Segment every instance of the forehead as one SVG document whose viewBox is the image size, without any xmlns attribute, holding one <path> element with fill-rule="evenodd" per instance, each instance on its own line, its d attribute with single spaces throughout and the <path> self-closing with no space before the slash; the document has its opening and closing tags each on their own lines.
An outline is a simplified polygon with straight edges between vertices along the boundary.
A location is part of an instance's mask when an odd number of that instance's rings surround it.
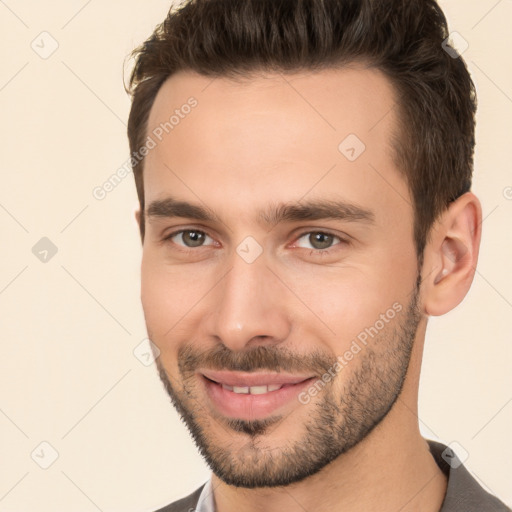
<svg viewBox="0 0 512 512">
<path fill-rule="evenodd" d="M 243 122 L 245 116 L 272 116 L 274 120 L 300 117 L 304 122 L 300 124 L 311 123 L 310 134 L 316 129 L 342 133 L 348 130 L 359 133 L 363 139 L 385 116 L 389 119 L 383 126 L 388 128 L 396 122 L 395 113 L 391 111 L 395 104 L 395 92 L 389 80 L 378 69 L 355 63 L 339 69 L 330 69 L 289 73 L 271 72 L 254 72 L 250 75 L 233 79 L 225 77 L 209 77 L 187 70 L 181 71 L 171 76 L 160 88 L 151 109 L 147 127 L 149 131 L 168 122 L 173 112 L 182 110 L 192 98 L 196 99 L 200 108 L 194 108 L 191 114 L 201 113 L 202 121 L 208 116 L 215 116 L 219 125 L 223 117 L 232 116 L 232 121 Z"/>
<path fill-rule="evenodd" d="M 222 208 L 228 196 L 233 204 L 237 197 L 241 207 L 256 197 L 271 202 L 299 199 L 312 189 L 317 194 L 338 191 L 340 197 L 362 203 L 383 202 L 395 195 L 407 198 L 408 190 L 394 163 L 393 138 L 398 131 L 394 89 L 384 74 L 373 68 L 354 65 L 344 68 L 291 74 L 267 73 L 236 80 L 223 77 L 211 78 L 189 71 L 181 71 L 168 79 L 157 94 L 148 119 L 147 134 L 156 139 L 156 146 L 146 157 L 144 179 L 146 201 L 161 198 L 170 193 L 191 199 L 195 196 L 212 198 L 212 208 Z"/>
</svg>

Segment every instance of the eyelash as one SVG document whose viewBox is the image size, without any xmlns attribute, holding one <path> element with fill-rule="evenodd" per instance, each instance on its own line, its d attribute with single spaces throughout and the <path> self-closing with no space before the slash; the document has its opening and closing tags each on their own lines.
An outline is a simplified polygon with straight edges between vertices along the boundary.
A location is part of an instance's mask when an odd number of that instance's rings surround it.
<svg viewBox="0 0 512 512">
<path fill-rule="evenodd" d="M 328 231 L 314 230 L 306 231 L 299 234 L 296 239 L 297 241 L 306 235 L 314 233 L 317 234 L 329 235 L 336 239 L 337 238 L 340 242 L 339 244 L 335 244 L 327 249 L 311 249 L 309 254 L 321 256 L 324 254 L 330 254 L 334 250 L 337 245 L 349 245 L 350 243 L 348 240 Z M 190 231 L 203 234 L 213 239 L 213 238 L 207 231 L 191 228 L 185 228 L 173 232 L 163 238 L 162 242 L 169 242 L 175 236 L 186 231 Z M 188 254 L 194 251 L 194 249 L 199 249 L 207 246 L 200 246 L 196 248 L 188 248 L 179 244 L 175 244 L 178 248 L 178 250 Z"/>
</svg>

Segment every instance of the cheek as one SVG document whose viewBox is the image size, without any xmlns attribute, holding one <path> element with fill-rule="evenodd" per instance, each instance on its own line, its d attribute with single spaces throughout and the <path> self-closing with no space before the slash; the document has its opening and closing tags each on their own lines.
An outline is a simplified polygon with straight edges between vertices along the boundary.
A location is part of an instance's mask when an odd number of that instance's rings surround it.
<svg viewBox="0 0 512 512">
<path fill-rule="evenodd" d="M 416 277 L 414 264 L 409 260 L 396 261 L 388 255 L 386 260 L 383 256 L 376 265 L 376 263 L 347 268 L 340 272 L 323 276 L 304 273 L 296 282 L 294 289 L 313 314 L 308 313 L 299 320 L 306 329 L 319 334 L 320 330 L 326 334 L 331 350 L 337 354 L 343 353 L 355 338 L 368 328 L 381 325 L 381 315 L 386 315 L 386 319 L 395 318 L 396 309 L 405 309 L 410 300 L 410 293 Z M 390 320 L 386 325 L 386 330 L 395 325 L 396 321 Z M 304 311 L 304 305 L 296 305 Z"/>
<path fill-rule="evenodd" d="M 326 332 L 328 338 L 331 338 L 336 354 L 344 351 L 354 337 L 369 324 L 375 322 L 381 310 L 391 305 L 393 301 L 388 299 L 382 291 L 371 286 L 365 280 L 347 276 L 338 276 L 338 278 L 330 280 L 327 287 L 322 291 L 318 289 L 308 294 L 306 303 L 314 313 L 316 319 L 313 324 L 308 320 L 309 327 L 318 332 L 319 328 Z"/>
<path fill-rule="evenodd" d="M 173 309 L 170 307 L 173 301 L 166 282 L 156 270 L 154 266 L 143 262 L 141 270 L 141 300 L 144 312 L 145 318 L 149 328 L 153 331 L 161 329 L 161 324 L 165 321 L 169 321 L 169 315 L 173 315 Z"/>
<path fill-rule="evenodd" d="M 180 299 L 182 288 L 180 281 L 169 270 L 149 254 L 144 254 L 141 267 L 141 300 L 147 327 L 155 338 L 157 344 L 161 345 L 163 336 L 179 320 L 183 302 Z"/>
<path fill-rule="evenodd" d="M 147 326 L 155 338 L 157 343 L 168 344 L 192 329 L 205 302 L 205 297 L 215 282 L 215 274 L 211 277 L 205 272 L 199 273 L 197 267 L 173 265 L 166 264 L 162 259 L 154 256 L 149 252 L 143 256 L 141 268 L 141 300 Z"/>
<path fill-rule="evenodd" d="M 172 286 L 172 280 L 160 271 L 158 265 L 151 264 L 148 258 L 144 259 L 141 269 L 141 300 L 148 334 L 151 340 L 160 350 L 159 359 L 168 376 L 177 375 L 176 351 L 178 346 L 172 342 L 176 335 L 176 325 L 180 317 L 179 287 Z M 174 380 L 172 385 L 176 386 Z"/>
</svg>

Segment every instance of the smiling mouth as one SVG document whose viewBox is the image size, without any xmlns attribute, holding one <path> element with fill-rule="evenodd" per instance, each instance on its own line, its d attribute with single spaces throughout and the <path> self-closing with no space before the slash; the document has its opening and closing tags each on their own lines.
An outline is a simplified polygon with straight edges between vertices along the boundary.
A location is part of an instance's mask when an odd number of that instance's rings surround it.
<svg viewBox="0 0 512 512">
<path fill-rule="evenodd" d="M 206 379 L 215 384 L 222 386 L 223 389 L 239 394 L 244 394 L 259 395 L 274 392 L 284 387 L 296 385 L 294 384 L 275 384 L 248 386 L 232 386 L 210 379 L 205 376 Z"/>
<path fill-rule="evenodd" d="M 207 396 L 212 406 L 225 417 L 249 420 L 253 420 L 265 418 L 283 408 L 298 407 L 301 403 L 296 397 L 317 377 L 309 377 L 274 374 L 237 374 L 225 371 L 223 379 L 215 380 L 203 373 L 197 374 L 202 382 Z M 290 382 L 281 382 L 286 379 Z"/>
<path fill-rule="evenodd" d="M 202 369 L 198 371 L 201 376 L 211 381 L 224 386 L 231 391 L 242 393 L 252 393 L 256 394 L 263 391 L 263 387 L 266 387 L 266 392 L 271 392 L 279 389 L 284 386 L 297 384 L 314 377 L 311 375 L 292 374 L 279 372 L 249 372 L 231 371 L 223 370 L 219 371 L 206 369 Z"/>
</svg>

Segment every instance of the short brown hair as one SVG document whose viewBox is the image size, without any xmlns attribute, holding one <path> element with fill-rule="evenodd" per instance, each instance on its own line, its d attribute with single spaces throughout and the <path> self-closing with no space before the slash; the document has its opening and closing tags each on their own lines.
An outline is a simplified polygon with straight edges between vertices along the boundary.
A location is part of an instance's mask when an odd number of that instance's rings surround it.
<svg viewBox="0 0 512 512">
<path fill-rule="evenodd" d="M 136 152 L 145 142 L 149 113 L 155 98 L 164 81 L 179 70 L 190 70 L 211 77 L 247 78 L 260 71 L 290 72 L 341 67 L 345 64 L 360 61 L 379 69 L 391 80 L 398 97 L 399 135 L 394 141 L 395 161 L 408 185 L 414 204 L 414 240 L 420 266 L 423 260 L 423 252 L 433 223 L 451 202 L 470 189 L 472 180 L 476 102 L 475 88 L 463 59 L 447 46 L 448 30 L 446 18 L 435 0 L 189 0 L 170 10 L 166 19 L 141 46 L 132 52 L 135 62 L 127 90 L 133 96 L 128 125 L 128 134 L 131 152 Z M 134 164 L 133 169 L 141 211 L 141 235 L 144 236 L 144 217 L 143 160 Z"/>
</svg>

